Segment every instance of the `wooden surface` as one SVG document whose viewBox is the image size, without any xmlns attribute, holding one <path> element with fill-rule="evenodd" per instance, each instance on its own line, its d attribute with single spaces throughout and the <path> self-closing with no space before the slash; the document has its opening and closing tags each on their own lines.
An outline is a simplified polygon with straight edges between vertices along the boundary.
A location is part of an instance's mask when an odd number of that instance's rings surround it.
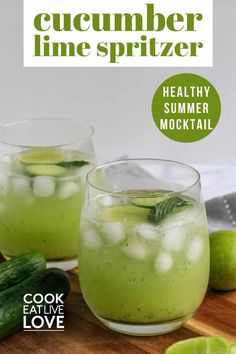
<svg viewBox="0 0 236 354">
<path fill-rule="evenodd" d="M 102 326 L 92 314 L 86 305 L 80 292 L 78 282 L 77 273 L 75 270 L 70 273 L 72 281 L 72 288 L 71 293 L 65 304 L 65 324 L 66 328 L 64 332 L 26 332 L 20 331 L 0 343 L 0 354 L 79 354 L 163 354 L 165 349 L 171 344 L 177 341 L 200 335 L 221 335 L 236 343 L 236 292 L 214 293 L 209 293 L 206 297 L 200 309 L 191 320 L 187 323 L 185 327 L 167 335 L 152 337 L 133 337 L 114 333 Z"/>
</svg>

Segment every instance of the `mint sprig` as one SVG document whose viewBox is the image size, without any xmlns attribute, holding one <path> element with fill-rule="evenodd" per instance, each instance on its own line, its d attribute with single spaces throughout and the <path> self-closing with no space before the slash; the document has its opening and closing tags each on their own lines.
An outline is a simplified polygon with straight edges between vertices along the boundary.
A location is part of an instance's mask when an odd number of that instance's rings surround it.
<svg viewBox="0 0 236 354">
<path fill-rule="evenodd" d="M 76 167 L 79 168 L 81 167 L 89 164 L 89 162 L 82 160 L 79 161 L 77 160 L 73 161 L 67 161 L 58 163 L 58 165 L 59 165 L 66 168 Z"/>
<path fill-rule="evenodd" d="M 148 220 L 156 224 L 157 224 L 165 218 L 170 215 L 173 214 L 180 212 L 190 207 L 192 204 L 186 201 L 179 197 L 170 197 L 158 203 L 153 207 L 150 210 L 148 216 Z"/>
</svg>

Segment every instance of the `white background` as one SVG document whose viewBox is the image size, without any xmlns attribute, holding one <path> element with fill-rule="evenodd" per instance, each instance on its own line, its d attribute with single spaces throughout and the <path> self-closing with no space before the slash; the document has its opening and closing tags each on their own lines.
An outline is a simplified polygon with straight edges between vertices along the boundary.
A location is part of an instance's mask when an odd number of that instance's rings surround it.
<svg viewBox="0 0 236 354">
<path fill-rule="evenodd" d="M 183 15 L 185 20 L 183 24 L 186 29 L 186 13 L 202 13 L 204 18 L 200 21 L 195 21 L 195 31 L 189 32 L 184 30 L 179 32 L 170 31 L 165 27 L 163 31 L 155 32 L 99 32 L 93 31 L 90 20 L 90 30 L 83 32 L 79 32 L 73 29 L 69 32 L 65 31 L 61 32 L 53 31 L 52 21 L 43 23 L 44 26 L 50 26 L 50 30 L 45 32 L 37 31 L 34 27 L 34 19 L 38 14 L 45 13 L 70 13 L 73 22 L 73 18 L 79 13 L 85 13 L 89 14 L 96 13 L 111 13 L 111 27 L 114 13 L 128 13 L 132 14 L 136 12 L 142 14 L 143 20 L 143 28 L 145 29 L 147 21 L 147 11 L 146 0 L 130 0 L 126 1 L 116 0 L 88 0 L 82 0 L 78 1 L 70 0 L 34 0 L 24 0 L 24 65 L 32 67 L 36 66 L 64 66 L 68 67 L 77 66 L 112 66 L 136 67 L 145 66 L 212 66 L 212 0 L 167 0 L 157 0 L 147 2 L 154 5 L 154 13 L 162 13 L 167 19 L 170 14 L 179 13 Z M 98 57 L 96 47 L 99 42 L 140 42 L 141 35 L 146 35 L 147 39 L 154 38 L 159 42 L 172 42 L 175 44 L 181 42 L 197 42 L 203 43 L 203 48 L 197 50 L 198 57 L 179 57 L 175 55 L 168 57 L 142 57 L 139 55 L 140 51 L 135 50 L 135 55 L 132 57 L 123 56 L 116 59 L 118 63 L 110 64 L 109 55 L 105 57 Z M 50 42 L 72 42 L 77 45 L 80 42 L 87 42 L 91 45 L 90 55 L 85 58 L 77 56 L 73 57 L 34 57 L 34 34 L 40 35 L 43 39 L 44 35 L 50 35 Z"/>
<path fill-rule="evenodd" d="M 97 153 L 100 161 L 111 160 L 125 154 L 132 156 L 141 156 L 174 159 L 189 163 L 212 163 L 234 164 L 236 148 L 236 121 L 235 114 L 236 92 L 235 86 L 236 74 L 235 64 L 236 60 L 235 35 L 235 22 L 236 4 L 235 0 L 215 0 L 214 29 L 215 47 L 213 68 L 192 69 L 164 68 L 148 69 L 144 68 L 140 69 L 124 68 L 117 69 L 109 68 L 99 69 L 91 68 L 23 68 L 23 24 L 22 20 L 23 6 L 22 0 L 0 0 L 0 123 L 24 118 L 54 116 L 75 117 L 94 126 L 95 130 L 94 140 Z M 204 76 L 212 82 L 219 91 L 222 101 L 222 115 L 219 125 L 211 135 L 202 141 L 190 144 L 183 144 L 172 141 L 161 134 L 156 128 L 151 115 L 151 105 L 152 97 L 158 85 L 169 76 L 185 71 L 190 71 Z"/>
</svg>

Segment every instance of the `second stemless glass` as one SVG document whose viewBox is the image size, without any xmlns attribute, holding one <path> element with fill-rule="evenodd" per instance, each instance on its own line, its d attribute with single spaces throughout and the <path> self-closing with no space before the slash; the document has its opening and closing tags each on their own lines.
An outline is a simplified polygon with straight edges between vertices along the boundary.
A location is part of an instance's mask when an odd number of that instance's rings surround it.
<svg viewBox="0 0 236 354">
<path fill-rule="evenodd" d="M 86 174 L 94 165 L 94 152 L 91 138 L 93 134 L 93 129 L 74 120 L 49 118 L 26 120 L 8 124 L 0 128 L 0 250 L 6 259 L 32 251 L 37 251 L 43 254 L 46 258 L 49 266 L 58 266 L 66 270 L 73 268 L 77 265 L 77 258 L 81 208 L 84 196 L 84 186 Z"/>
<path fill-rule="evenodd" d="M 135 159 L 110 163 L 94 169 L 87 175 L 87 191 L 86 202 L 81 214 L 81 236 L 79 248 L 80 269 L 79 274 L 81 289 L 86 302 L 97 318 L 109 328 L 119 332 L 135 335 L 152 335 L 170 332 L 180 327 L 199 307 L 207 289 L 209 274 L 209 250 L 208 231 L 204 204 L 200 195 L 200 178 L 198 172 L 189 166 L 171 161 L 148 159 Z"/>
</svg>

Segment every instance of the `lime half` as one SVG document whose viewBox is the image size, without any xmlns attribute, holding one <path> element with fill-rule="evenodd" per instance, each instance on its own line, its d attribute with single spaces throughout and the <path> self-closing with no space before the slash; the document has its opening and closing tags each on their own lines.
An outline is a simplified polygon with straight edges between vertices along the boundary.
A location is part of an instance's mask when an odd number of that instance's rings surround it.
<svg viewBox="0 0 236 354">
<path fill-rule="evenodd" d="M 20 153 L 20 158 L 21 162 L 28 165 L 39 164 L 57 164 L 64 161 L 66 157 L 66 153 L 62 151 L 56 150 L 45 150 L 41 151 L 28 151 L 21 154 Z"/>
<path fill-rule="evenodd" d="M 229 342 L 223 338 L 221 337 L 200 337 L 196 338 L 190 339 L 187 340 L 178 342 L 169 347 L 165 352 L 165 354 L 231 354 L 231 346 Z"/>
</svg>

